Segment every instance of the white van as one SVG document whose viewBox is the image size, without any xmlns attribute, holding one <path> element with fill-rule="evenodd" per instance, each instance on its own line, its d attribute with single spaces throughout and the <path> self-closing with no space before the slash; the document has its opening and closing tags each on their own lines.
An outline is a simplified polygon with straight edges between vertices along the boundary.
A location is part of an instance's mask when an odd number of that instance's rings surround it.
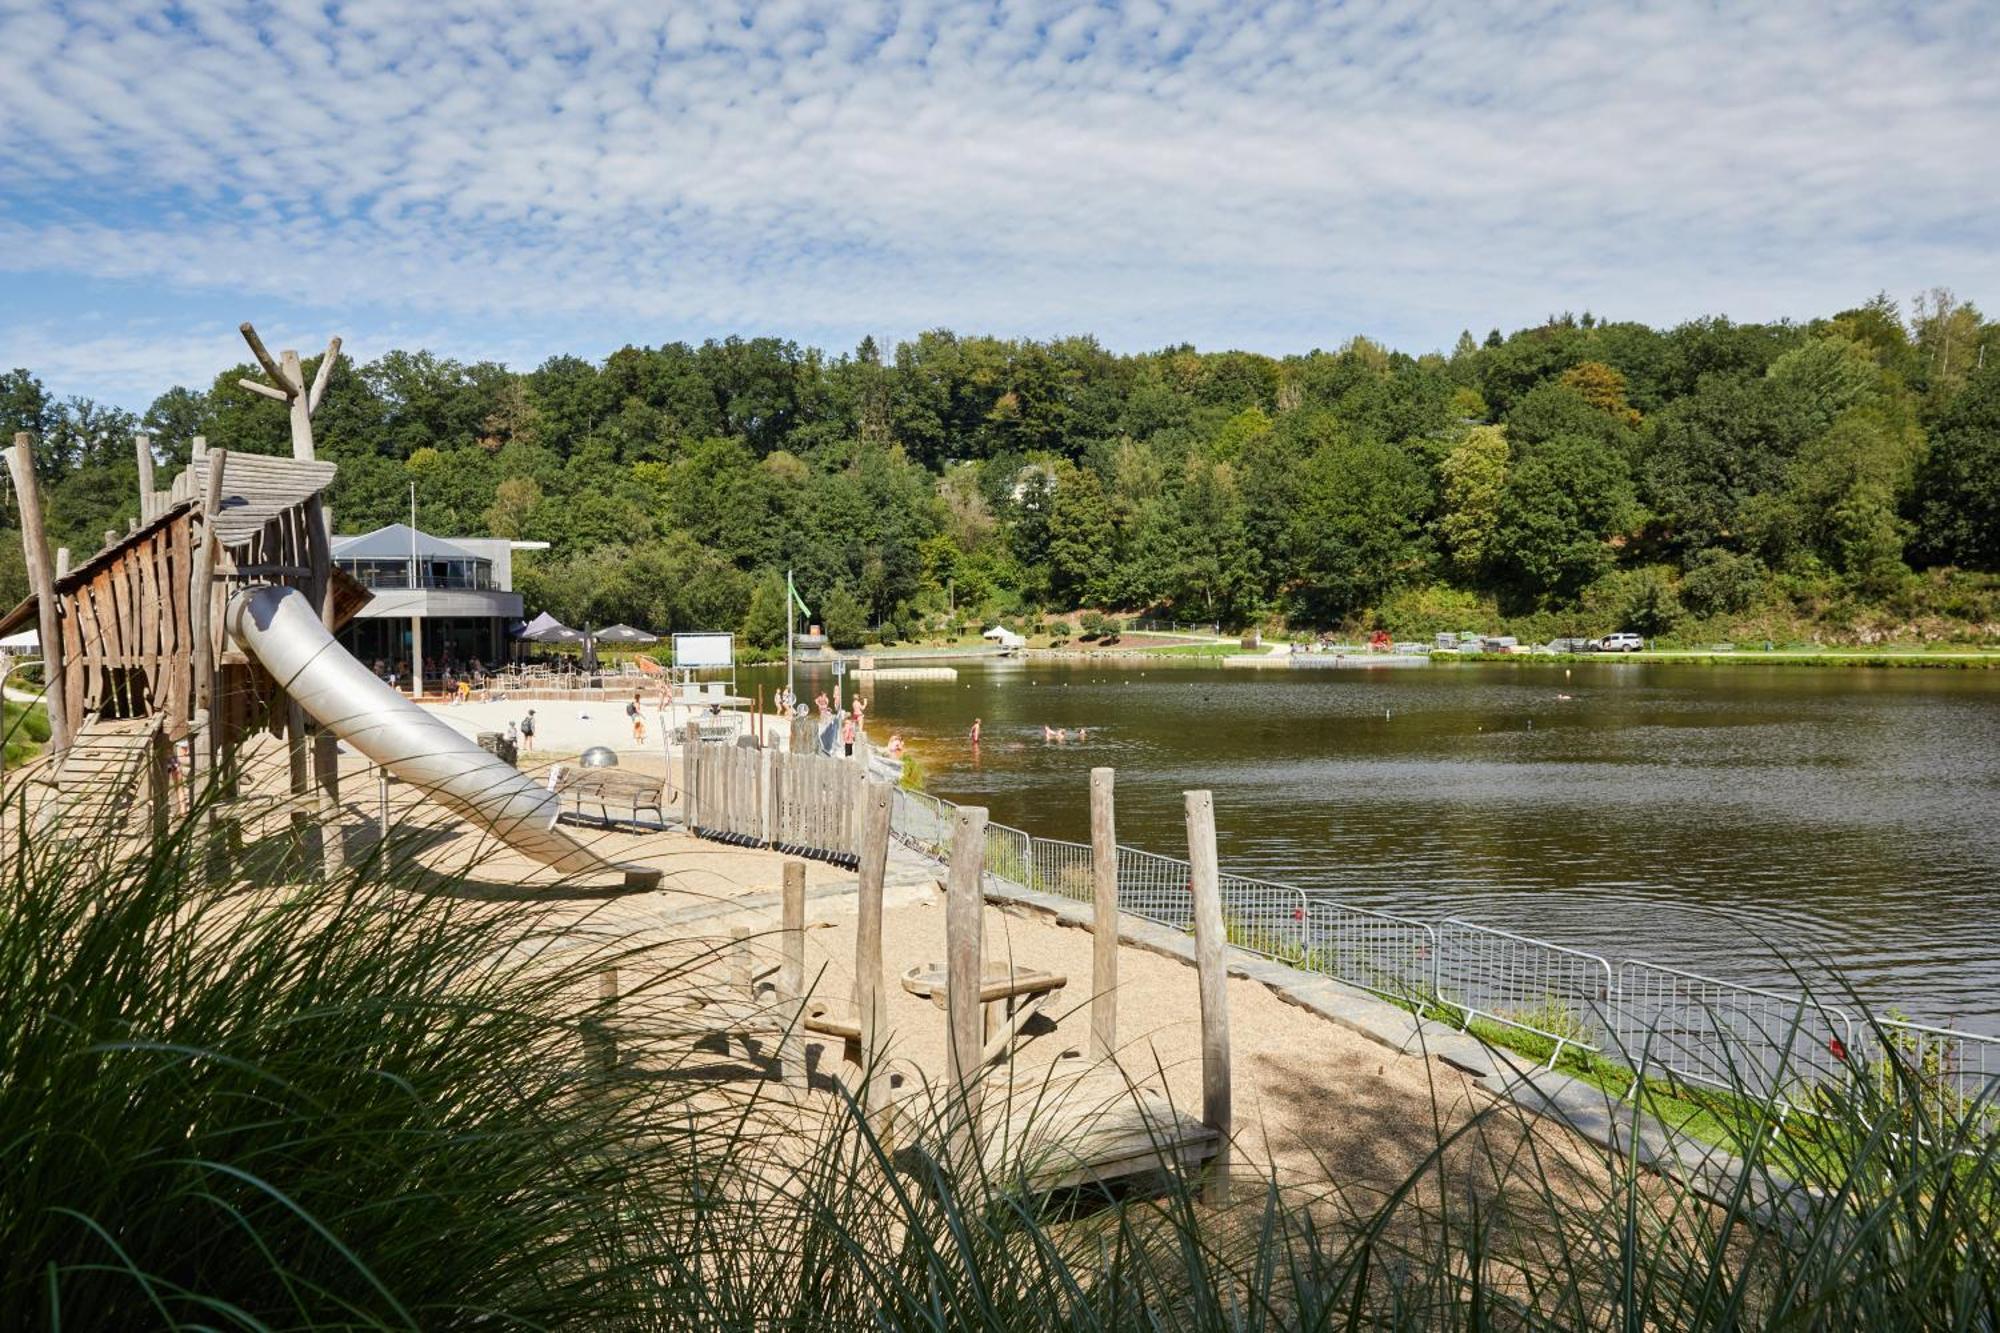
<svg viewBox="0 0 2000 1333">
<path fill-rule="evenodd" d="M 1635 652 L 1643 650 L 1645 646 L 1642 635 L 1630 632 L 1619 632 L 1607 636 L 1599 643 L 1599 651 L 1610 652 Z"/>
</svg>

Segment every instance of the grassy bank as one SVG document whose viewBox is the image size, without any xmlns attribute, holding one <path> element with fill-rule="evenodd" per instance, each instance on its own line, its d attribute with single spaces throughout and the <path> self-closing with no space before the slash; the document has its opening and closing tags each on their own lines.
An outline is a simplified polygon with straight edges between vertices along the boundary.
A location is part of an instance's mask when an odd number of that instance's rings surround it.
<svg viewBox="0 0 2000 1333">
<path fill-rule="evenodd" d="M 1704 666 L 1851 667 L 1959 670 L 2000 669 L 2000 651 L 1930 650 L 1890 651 L 1832 649 L 1716 652 L 1696 649 L 1667 649 L 1615 654 L 1460 653 L 1435 655 L 1433 665 L 1503 664 L 1517 666 L 1588 664 L 1647 663 Z"/>
<path fill-rule="evenodd" d="M 1346 1190 L 1337 1178 L 1271 1180 L 1247 1141 L 1233 1206 L 1210 1208 L 1178 1172 L 1116 1197 L 1088 1189 L 1039 1198 L 1023 1189 L 1018 1154 L 976 1162 L 942 1149 L 952 1102 L 908 1102 L 885 1141 L 826 1076 L 803 1109 L 767 1098 L 755 1080 L 716 1081 L 714 1058 L 660 1044 L 648 1062 L 613 1051 L 617 1022 L 600 998 L 600 973 L 617 965 L 627 1007 L 691 984 L 702 942 L 676 941 L 674 954 L 558 930 L 533 899 L 503 901 L 375 852 L 331 885 L 284 877 L 284 848 L 253 845 L 226 868 L 197 844 L 198 819 L 161 844 L 124 850 L 7 833 L 0 915 L 1 1296 L 10 1322 L 41 1327 L 755 1329 L 1800 1328 L 1990 1327 L 2000 1308 L 2000 1154 L 1986 1106 L 1944 1106 L 1913 1079 L 1861 1077 L 1829 1098 L 1814 1124 L 1825 1153 L 1774 1155 L 1765 1125 L 1718 1117 L 1746 1175 L 1716 1204 L 1497 1102 L 1456 1121 L 1440 1110 L 1433 1150 L 1389 1192 Z M 1774 1191 L 1785 1199 L 1782 1226 L 1752 1201 Z"/>
</svg>

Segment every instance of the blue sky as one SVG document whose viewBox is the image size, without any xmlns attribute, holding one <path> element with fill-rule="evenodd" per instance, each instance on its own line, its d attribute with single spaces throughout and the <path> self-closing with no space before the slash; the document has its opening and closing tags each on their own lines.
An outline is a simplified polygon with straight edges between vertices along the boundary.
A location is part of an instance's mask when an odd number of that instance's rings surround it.
<svg viewBox="0 0 2000 1333">
<path fill-rule="evenodd" d="M 252 318 L 271 344 L 314 350 L 338 332 L 362 360 L 401 345 L 529 367 L 547 355 L 737 332 L 779 334 L 837 349 L 939 326 L 1030 337 L 1092 331 L 1120 351 L 1184 341 L 1284 353 L 1368 335 L 1416 352 L 1567 309 L 1666 324 L 1700 314 L 1799 318 L 1938 285 L 2000 305 L 2000 4 L 1923 4 L 1335 4 L 1159 0 L 1120 5 L 785 0 L 760 5 L 426 0 L 0 3 L 0 366 L 29 366 L 53 388 L 140 407 L 172 383 L 201 383 L 242 356 L 234 325 Z"/>
</svg>

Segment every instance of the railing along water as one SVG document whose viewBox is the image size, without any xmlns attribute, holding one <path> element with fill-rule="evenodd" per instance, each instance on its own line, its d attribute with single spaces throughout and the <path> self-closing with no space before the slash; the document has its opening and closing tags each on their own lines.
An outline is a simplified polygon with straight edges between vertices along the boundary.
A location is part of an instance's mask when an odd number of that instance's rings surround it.
<svg viewBox="0 0 2000 1333">
<path fill-rule="evenodd" d="M 2000 1038 L 1894 1019 L 1865 1032 L 1845 1010 L 1804 996 L 1733 983 L 1637 959 L 1620 961 L 1457 917 L 1433 922 L 1362 907 L 1277 882 L 1226 874 L 1221 877 L 1224 922 L 1231 944 L 1385 997 L 1419 1013 L 1440 1012 L 1465 1027 L 1483 1020 L 1547 1040 L 1551 1069 L 1571 1049 L 1613 1056 L 1632 1069 L 1630 1090 L 1655 1075 L 1749 1093 L 1787 1111 L 1808 1102 L 1812 1087 L 1840 1077 L 1860 1060 L 1870 1071 L 1917 1080 L 1941 1108 L 1980 1108 L 2000 1128 Z M 1017 828 L 988 823 L 984 869 L 994 879 L 1079 902 L 1092 901 L 1091 849 L 1087 844 L 1034 837 Z M 1189 862 L 1120 844 L 1115 850 L 1118 910 L 1172 929 L 1190 931 L 1193 911 Z M 905 845 L 938 858 L 947 853 L 953 803 L 919 792 L 897 791 L 892 830 Z"/>
</svg>

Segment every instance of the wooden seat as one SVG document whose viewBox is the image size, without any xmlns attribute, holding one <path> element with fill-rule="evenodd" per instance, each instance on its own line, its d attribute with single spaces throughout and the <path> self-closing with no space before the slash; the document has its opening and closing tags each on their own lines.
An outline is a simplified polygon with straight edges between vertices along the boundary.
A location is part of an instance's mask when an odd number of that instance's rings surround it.
<svg viewBox="0 0 2000 1333">
<path fill-rule="evenodd" d="M 1030 1190 L 1041 1192 L 1110 1182 L 1176 1168 L 1192 1169 L 1217 1157 L 1222 1141 L 1221 1133 L 1174 1107 L 1160 1088 L 1131 1082 L 1114 1064 L 1065 1059 L 1053 1067 L 989 1070 L 982 1083 L 977 1136 L 981 1161 L 996 1180 L 1005 1181 L 1014 1170 L 1022 1173 Z"/>
<path fill-rule="evenodd" d="M 990 1063 L 1011 1051 L 1029 1021 L 1043 1011 L 1055 994 L 1065 987 L 1068 979 L 1062 974 L 1019 966 L 1003 961 L 988 961 L 982 969 L 979 1000 L 984 1009 L 984 1036 L 982 1063 Z M 900 979 L 906 992 L 930 999 L 939 1010 L 947 1009 L 949 986 L 947 968 L 943 964 L 918 964 L 906 970 Z"/>
</svg>

